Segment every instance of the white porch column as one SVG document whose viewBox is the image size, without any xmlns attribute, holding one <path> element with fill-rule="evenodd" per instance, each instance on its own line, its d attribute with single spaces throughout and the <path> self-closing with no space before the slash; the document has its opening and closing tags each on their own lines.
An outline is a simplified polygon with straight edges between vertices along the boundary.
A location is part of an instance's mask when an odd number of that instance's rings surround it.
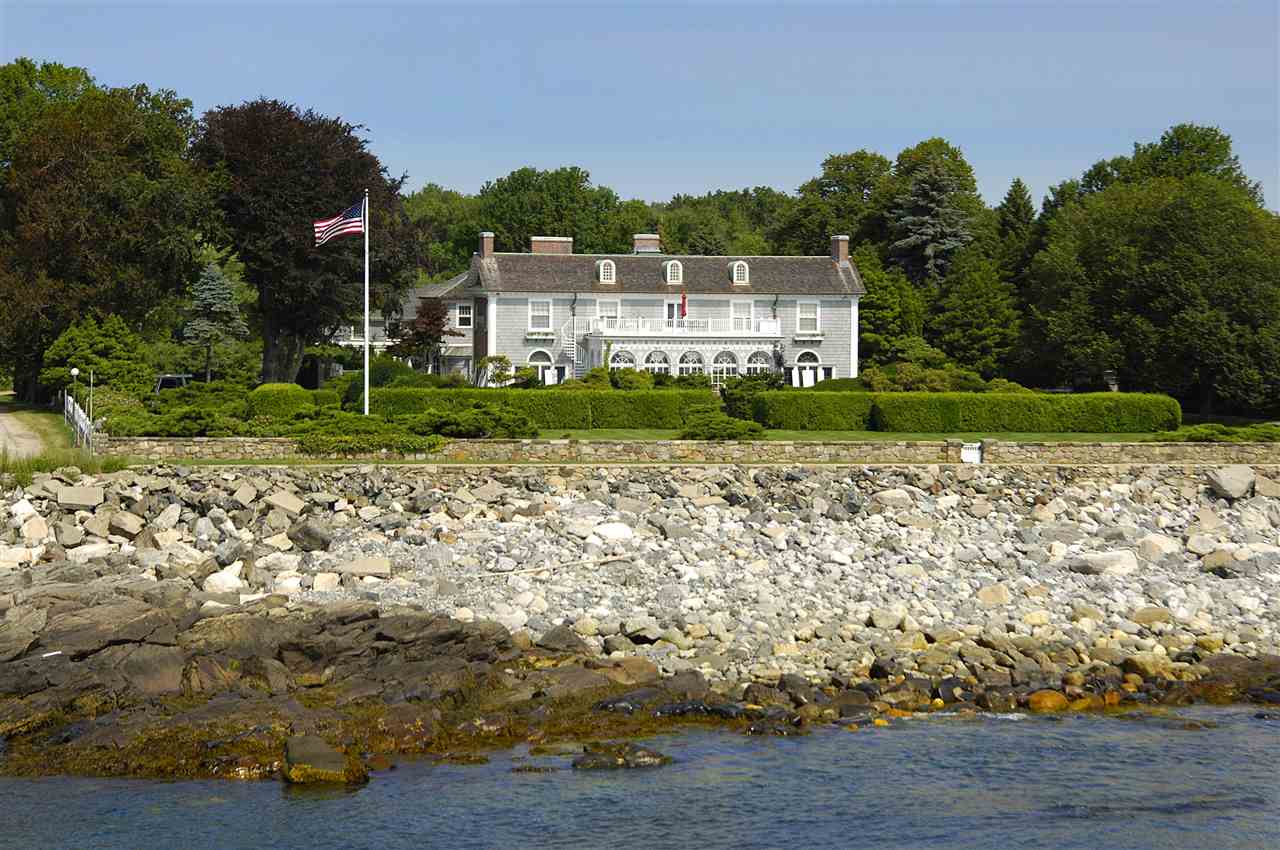
<svg viewBox="0 0 1280 850">
<path fill-rule="evenodd" d="M 859 373 L 859 300 L 856 296 L 852 298 L 851 309 L 851 365 L 850 363 L 851 370 L 850 377 L 857 378 Z"/>
<path fill-rule="evenodd" d="M 486 307 L 487 311 L 486 323 L 487 327 L 487 356 L 495 356 L 497 353 L 497 299 L 496 295 L 491 295 L 487 301 Z"/>
</svg>

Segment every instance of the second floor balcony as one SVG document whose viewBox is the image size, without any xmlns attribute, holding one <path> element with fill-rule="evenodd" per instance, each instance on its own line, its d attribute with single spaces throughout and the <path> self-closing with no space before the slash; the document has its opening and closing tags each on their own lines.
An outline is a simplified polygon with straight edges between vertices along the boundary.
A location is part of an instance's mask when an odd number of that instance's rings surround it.
<svg viewBox="0 0 1280 850">
<path fill-rule="evenodd" d="M 572 320 L 574 336 L 595 335 L 604 337 L 727 336 L 763 338 L 777 338 L 782 336 L 781 321 L 777 319 L 757 319 L 753 317 L 737 317 L 701 318 L 689 317 L 668 319 L 634 316 L 612 317 L 577 317 Z"/>
</svg>

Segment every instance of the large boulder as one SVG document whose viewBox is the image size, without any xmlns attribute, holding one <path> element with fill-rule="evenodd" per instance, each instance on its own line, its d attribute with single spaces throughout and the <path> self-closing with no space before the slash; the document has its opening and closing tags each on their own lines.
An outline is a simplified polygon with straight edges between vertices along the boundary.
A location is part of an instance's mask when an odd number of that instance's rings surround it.
<svg viewBox="0 0 1280 850">
<path fill-rule="evenodd" d="M 327 551 L 332 542 L 333 535 L 331 531 L 326 525 L 315 519 L 307 519 L 298 522 L 290 527 L 287 534 L 289 541 L 303 551 Z"/>
<path fill-rule="evenodd" d="M 1208 482 L 1215 493 L 1225 498 L 1234 500 L 1246 497 L 1252 493 L 1255 483 L 1256 477 L 1252 468 L 1246 465 L 1238 464 L 1219 468 L 1208 472 Z"/>
</svg>

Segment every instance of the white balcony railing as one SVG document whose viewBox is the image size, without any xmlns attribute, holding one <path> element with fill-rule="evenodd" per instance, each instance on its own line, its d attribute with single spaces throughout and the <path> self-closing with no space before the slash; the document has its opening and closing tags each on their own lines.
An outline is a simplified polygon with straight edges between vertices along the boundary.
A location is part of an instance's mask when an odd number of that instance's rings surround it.
<svg viewBox="0 0 1280 850">
<path fill-rule="evenodd" d="M 776 319 L 751 319 L 743 317 L 727 318 L 691 318 L 667 319 L 631 316 L 594 318 L 578 317 L 573 320 L 575 335 L 594 334 L 605 336 L 726 336 L 781 337 L 781 321 Z"/>
</svg>

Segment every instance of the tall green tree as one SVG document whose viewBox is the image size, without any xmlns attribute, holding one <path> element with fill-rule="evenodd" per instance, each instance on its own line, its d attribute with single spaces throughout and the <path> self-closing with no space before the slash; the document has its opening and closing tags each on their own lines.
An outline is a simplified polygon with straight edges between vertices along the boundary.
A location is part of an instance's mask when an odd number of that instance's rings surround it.
<svg viewBox="0 0 1280 850">
<path fill-rule="evenodd" d="M 886 364 L 896 361 L 900 353 L 910 346 L 909 340 L 922 339 L 924 327 L 925 307 L 921 294 L 898 268 L 884 266 L 874 246 L 864 242 L 851 253 L 851 258 L 863 281 L 866 291 L 859 303 L 859 352 L 862 359 L 875 364 Z"/>
<path fill-rule="evenodd" d="M 1018 288 L 1022 286 L 1035 238 L 1035 224 L 1036 214 L 1030 191 L 1020 178 L 1014 178 L 1002 202 L 995 210 L 1000 246 L 998 258 L 1002 277 Z"/>
<path fill-rule="evenodd" d="M 927 337 L 931 343 L 959 365 L 990 378 L 1002 373 L 1020 334 L 1020 314 L 1011 284 L 1003 280 L 997 263 L 973 247 L 957 254 L 944 281 L 929 324 Z"/>
<path fill-rule="evenodd" d="M 1095 381 L 1103 369 L 1115 369 L 1126 388 L 1162 391 L 1197 401 L 1204 412 L 1223 402 L 1240 409 L 1272 409 L 1280 402 L 1275 395 L 1275 376 L 1280 369 L 1274 342 L 1280 335 L 1280 218 L 1258 207 L 1252 195 L 1231 181 L 1196 173 L 1185 178 L 1157 177 L 1134 183 L 1118 183 L 1061 208 L 1050 222 L 1046 247 L 1033 262 L 1033 300 L 1042 361 L 1054 365 L 1058 379 Z"/>
<path fill-rule="evenodd" d="M 623 242 L 609 226 L 621 202 L 611 188 L 593 185 L 588 172 L 574 165 L 548 171 L 525 167 L 484 185 L 478 196 L 480 218 L 495 235 L 496 248 L 501 251 L 529 252 L 533 235 L 573 237 L 575 251 L 581 253 L 608 253 L 631 250 L 630 236 Z"/>
<path fill-rule="evenodd" d="M 444 281 L 466 270 L 476 246 L 478 233 L 488 228 L 481 222 L 477 198 L 430 183 L 421 189 L 404 197 L 404 205 L 418 249 L 420 284 Z"/>
<path fill-rule="evenodd" d="M 93 80 L 84 68 L 62 65 L 50 62 L 38 63 L 28 58 L 21 57 L 0 67 L 0 188 L 4 185 L 6 175 L 12 164 L 23 134 L 37 122 L 45 108 L 51 105 L 73 103 L 96 87 Z"/>
<path fill-rule="evenodd" d="M 891 256 L 917 286 L 935 286 L 947 273 L 952 255 L 974 239 L 969 217 L 956 201 L 962 187 L 950 170 L 935 162 L 928 162 L 916 169 L 909 189 L 896 203 L 890 215 L 890 235 L 893 240 L 889 246 Z"/>
<path fill-rule="evenodd" d="M 185 327 L 185 336 L 190 343 L 203 348 L 205 353 L 205 382 L 211 381 L 213 349 L 217 343 L 247 336 L 249 331 L 241 315 L 240 308 L 231 282 L 216 264 L 210 263 L 205 267 L 193 289 L 193 301 L 190 320 Z"/>
<path fill-rule="evenodd" d="M 10 144 L 0 197 L 0 358 L 13 365 L 16 387 L 23 398 L 36 398 L 44 350 L 72 322 L 88 314 L 117 314 L 134 326 L 197 274 L 201 239 L 219 234 L 219 217 L 212 201 L 220 176 L 198 168 L 189 154 L 195 125 L 189 102 L 168 91 L 153 92 L 145 87 L 102 89 L 87 84 L 81 72 L 54 71 L 57 92 L 36 108 L 37 94 L 9 100 L 26 105 L 7 110 Z M 24 64 L 17 72 L 7 67 L 8 77 L 24 79 L 31 68 Z"/>
<path fill-rule="evenodd" d="M 372 305 L 386 302 L 388 292 L 404 291 L 416 281 L 417 245 L 399 193 L 405 178 L 392 178 L 359 134 L 361 127 L 280 101 L 262 98 L 236 106 L 217 107 L 204 115 L 194 151 L 208 170 L 228 175 L 229 183 L 218 199 L 249 282 L 257 289 L 263 348 L 263 381 L 288 383 L 296 377 L 307 345 L 328 341 L 340 326 L 351 323 L 361 312 L 363 265 L 362 238 L 345 238 L 315 247 L 312 221 L 334 215 L 360 201 L 366 187 L 370 192 Z"/>
</svg>

